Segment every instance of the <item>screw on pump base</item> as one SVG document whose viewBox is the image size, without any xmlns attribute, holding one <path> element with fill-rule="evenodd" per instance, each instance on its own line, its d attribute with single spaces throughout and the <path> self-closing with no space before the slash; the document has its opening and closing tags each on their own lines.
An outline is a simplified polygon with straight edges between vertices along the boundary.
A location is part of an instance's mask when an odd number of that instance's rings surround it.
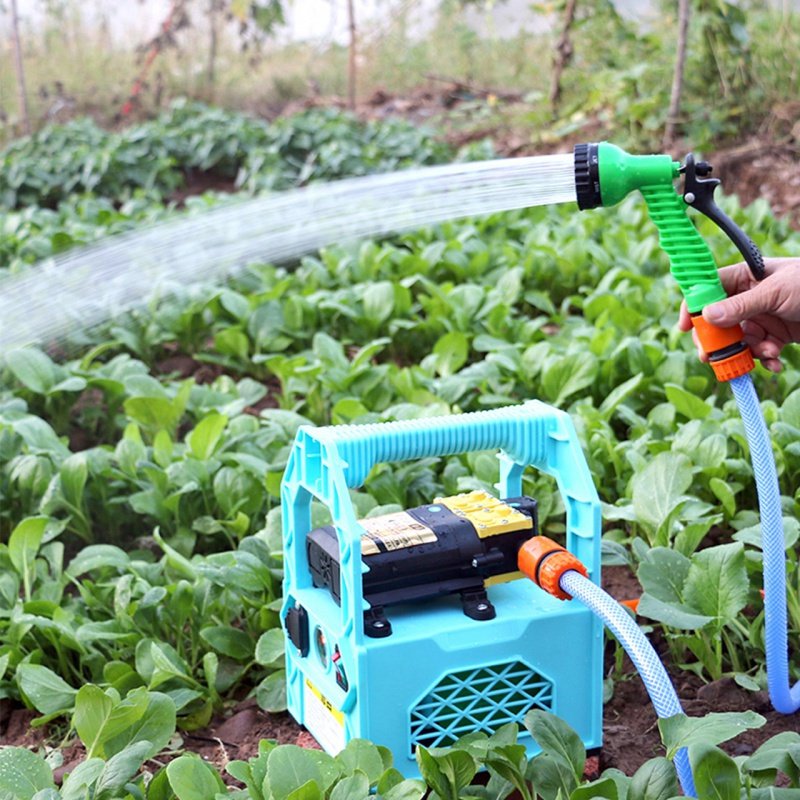
<svg viewBox="0 0 800 800">
<path fill-rule="evenodd" d="M 588 578 L 588 573 L 585 567 L 575 556 L 560 545 L 547 537 L 541 536 L 535 536 L 523 543 L 518 553 L 518 565 L 521 572 L 550 594 L 561 600 L 571 599 L 570 595 L 563 590 L 560 585 L 560 580 L 564 573 L 571 570 L 575 571 Z"/>
</svg>

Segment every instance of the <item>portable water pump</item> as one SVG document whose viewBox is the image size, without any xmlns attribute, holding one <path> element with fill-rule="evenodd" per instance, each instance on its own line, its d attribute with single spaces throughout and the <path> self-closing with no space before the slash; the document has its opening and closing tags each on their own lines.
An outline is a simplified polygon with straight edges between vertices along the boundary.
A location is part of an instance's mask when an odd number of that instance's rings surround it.
<svg viewBox="0 0 800 800">
<path fill-rule="evenodd" d="M 507 722 L 521 723 L 527 711 L 537 707 L 560 715 L 576 729 L 590 749 L 600 746 L 602 714 L 602 624 L 581 605 L 562 603 L 522 577 L 517 564 L 520 547 L 538 533 L 535 500 L 522 496 L 522 475 L 529 465 L 556 478 L 567 513 L 566 546 L 582 561 L 593 580 L 600 581 L 600 504 L 569 415 L 535 400 L 521 406 L 455 416 L 379 424 L 300 428 L 288 461 L 282 489 L 285 560 L 284 622 L 287 632 L 287 689 L 289 710 L 329 752 L 339 752 L 351 738 L 366 737 L 393 750 L 396 766 L 406 774 L 416 773 L 415 748 L 444 746 L 475 730 L 491 733 Z M 361 486 L 374 464 L 477 451 L 500 450 L 500 500 L 482 492 L 434 500 L 428 505 L 387 517 L 357 520 L 348 490 Z M 311 530 L 312 497 L 329 508 L 333 526 Z M 521 739 L 533 752 L 533 739 Z"/>
</svg>

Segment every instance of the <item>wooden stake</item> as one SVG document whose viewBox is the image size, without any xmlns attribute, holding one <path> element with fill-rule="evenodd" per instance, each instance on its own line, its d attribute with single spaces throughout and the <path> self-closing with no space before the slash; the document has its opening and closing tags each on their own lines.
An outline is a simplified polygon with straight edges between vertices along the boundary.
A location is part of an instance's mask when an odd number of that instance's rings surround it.
<svg viewBox="0 0 800 800">
<path fill-rule="evenodd" d="M 30 136 L 32 130 L 27 95 L 21 43 L 19 32 L 19 22 L 17 4 L 17 0 L 10 0 L 11 28 L 12 47 L 14 52 L 18 94 L 19 110 L 22 119 L 24 132 Z"/>
<path fill-rule="evenodd" d="M 356 58 L 357 54 L 357 35 L 354 5 L 353 0 L 347 0 L 348 17 L 350 38 L 349 45 L 348 76 L 348 106 L 351 111 L 354 111 L 356 106 L 356 92 L 357 70 Z"/>
<path fill-rule="evenodd" d="M 570 36 L 571 29 L 574 23 L 577 4 L 577 0 L 568 0 L 565 9 L 561 36 L 556 45 L 556 50 L 553 60 L 553 69 L 549 99 L 552 113 L 555 118 L 557 114 L 562 93 L 561 80 L 563 72 L 571 61 L 574 52 Z"/>
<path fill-rule="evenodd" d="M 218 15 L 219 9 L 218 0 L 209 0 L 209 18 L 210 32 L 209 47 L 207 69 L 207 79 L 209 91 L 209 100 L 213 103 L 215 96 L 216 68 L 216 64 L 218 49 Z"/>
<path fill-rule="evenodd" d="M 684 76 L 687 47 L 688 31 L 690 12 L 690 0 L 679 0 L 678 13 L 678 42 L 670 101 L 662 144 L 662 148 L 665 152 L 669 150 L 674 140 L 679 118 Z"/>
</svg>

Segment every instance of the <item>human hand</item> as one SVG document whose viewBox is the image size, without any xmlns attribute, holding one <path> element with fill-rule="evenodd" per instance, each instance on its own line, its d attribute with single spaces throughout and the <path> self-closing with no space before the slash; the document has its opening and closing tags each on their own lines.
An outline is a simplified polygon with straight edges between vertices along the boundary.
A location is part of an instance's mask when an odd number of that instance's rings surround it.
<svg viewBox="0 0 800 800">
<path fill-rule="evenodd" d="M 707 306 L 703 311 L 704 320 L 720 327 L 729 327 L 741 322 L 747 343 L 755 357 L 759 358 L 765 367 L 774 372 L 781 372 L 780 353 L 785 345 L 800 341 L 800 258 L 765 259 L 767 277 L 762 281 L 756 281 L 747 265 L 740 263 L 721 269 L 718 273 L 729 298 Z M 681 307 L 679 325 L 682 331 L 692 330 L 691 319 L 684 302 Z M 707 361 L 707 357 L 701 348 L 694 330 L 693 335 L 701 360 Z"/>
</svg>

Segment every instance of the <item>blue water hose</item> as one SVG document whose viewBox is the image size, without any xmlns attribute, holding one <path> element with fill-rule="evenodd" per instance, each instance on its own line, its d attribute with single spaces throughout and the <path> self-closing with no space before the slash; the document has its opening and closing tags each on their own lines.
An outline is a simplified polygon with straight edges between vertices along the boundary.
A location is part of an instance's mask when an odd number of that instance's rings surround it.
<svg viewBox="0 0 800 800">
<path fill-rule="evenodd" d="M 783 530 L 780 491 L 770 439 L 751 377 L 747 374 L 729 381 L 741 415 L 750 451 L 758 498 L 761 519 L 765 621 L 765 643 L 768 689 L 773 707 L 780 713 L 790 714 L 800 709 L 800 681 L 790 688 L 787 623 L 785 543 Z"/>
<path fill-rule="evenodd" d="M 600 618 L 621 644 L 641 676 L 657 714 L 661 718 L 668 718 L 684 712 L 664 666 L 652 646 L 630 614 L 617 601 L 595 584 L 575 570 L 568 570 L 560 578 L 559 585 L 565 592 L 585 605 Z M 689 797 L 697 797 L 687 751 L 684 747 L 676 754 L 674 761 L 683 793 Z"/>
</svg>

